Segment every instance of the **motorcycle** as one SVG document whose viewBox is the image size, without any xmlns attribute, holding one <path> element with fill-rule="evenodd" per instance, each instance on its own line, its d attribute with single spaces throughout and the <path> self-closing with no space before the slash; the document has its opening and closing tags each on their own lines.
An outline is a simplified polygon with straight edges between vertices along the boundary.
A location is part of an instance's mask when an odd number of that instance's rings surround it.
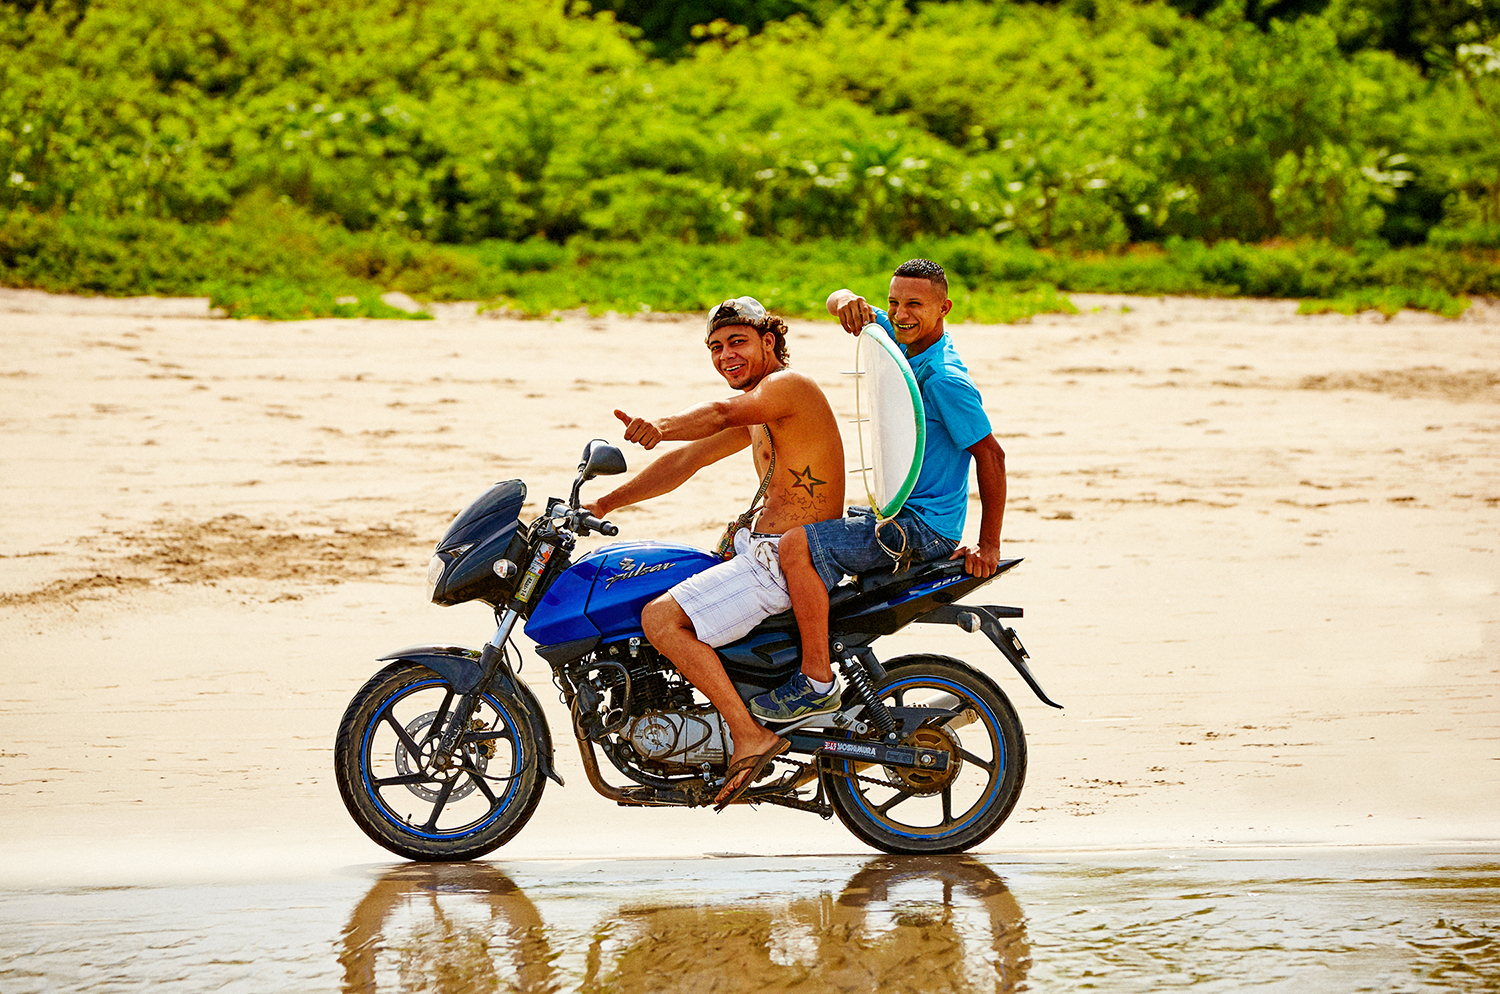
<svg viewBox="0 0 1500 994">
<path fill-rule="evenodd" d="M 528 822 L 549 779 L 561 786 L 549 728 L 533 691 L 517 677 L 520 659 L 511 637 L 519 623 L 551 670 L 592 788 L 623 806 L 697 807 L 711 804 L 722 786 L 733 743 L 720 715 L 645 637 L 639 620 L 643 606 L 688 576 L 721 561 L 707 552 L 683 545 L 639 541 L 608 545 L 571 560 L 577 538 L 594 533 L 616 537 L 619 529 L 581 509 L 579 491 L 590 479 L 626 472 L 621 450 L 598 439 L 586 445 L 569 500 L 550 498 L 542 514 L 523 529 L 519 518 L 528 491 L 520 479 L 496 483 L 456 517 L 430 560 L 427 597 L 441 606 L 482 600 L 496 612 L 497 630 L 481 649 L 423 644 L 394 652 L 350 701 L 334 742 L 336 778 L 345 807 L 366 835 L 396 855 L 419 861 L 473 860 L 509 842 Z M 1031 673 L 1022 641 L 1001 620 L 1023 616 L 1020 608 L 955 603 L 1022 561 L 1006 558 L 989 579 L 967 575 L 960 560 L 924 562 L 897 573 L 893 567 L 846 580 L 830 592 L 830 648 L 845 687 L 837 711 L 771 727 L 792 745 L 736 803 L 768 803 L 838 818 L 861 841 L 891 854 L 933 854 L 963 852 L 988 838 L 1014 809 L 1025 778 L 1026 748 L 1020 721 L 1006 694 L 987 676 L 961 660 L 928 652 L 878 660 L 871 643 L 913 623 L 946 624 L 985 634 L 1042 702 L 1057 708 Z M 715 650 L 743 700 L 781 685 L 800 665 L 799 630 L 791 611 L 767 619 L 740 640 Z M 629 783 L 609 783 L 600 767 L 599 754 Z"/>
</svg>

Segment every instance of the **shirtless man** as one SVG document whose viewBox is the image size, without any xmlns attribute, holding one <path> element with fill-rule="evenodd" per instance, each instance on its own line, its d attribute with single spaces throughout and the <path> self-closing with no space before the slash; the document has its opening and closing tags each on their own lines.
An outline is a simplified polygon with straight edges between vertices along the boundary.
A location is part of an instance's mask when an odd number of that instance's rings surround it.
<svg viewBox="0 0 1500 994">
<path fill-rule="evenodd" d="M 844 453 L 837 424 L 825 395 L 812 379 L 788 368 L 784 323 L 748 296 L 724 301 L 710 312 L 706 342 L 714 366 L 738 395 L 699 404 L 672 415 L 649 420 L 614 411 L 625 427 L 625 439 L 650 450 L 663 440 L 688 442 L 659 458 L 637 476 L 586 507 L 601 519 L 615 509 L 673 491 L 700 469 L 750 446 L 758 479 L 769 477 L 762 506 L 752 528 L 739 531 L 734 558 L 694 575 L 644 607 L 641 620 L 646 636 L 714 705 L 728 726 L 734 750 L 722 790 L 715 799 L 717 811 L 739 798 L 790 745 L 752 718 L 713 649 L 742 637 L 763 619 L 787 609 L 791 603 L 779 565 L 778 543 L 782 533 L 844 513 Z"/>
</svg>

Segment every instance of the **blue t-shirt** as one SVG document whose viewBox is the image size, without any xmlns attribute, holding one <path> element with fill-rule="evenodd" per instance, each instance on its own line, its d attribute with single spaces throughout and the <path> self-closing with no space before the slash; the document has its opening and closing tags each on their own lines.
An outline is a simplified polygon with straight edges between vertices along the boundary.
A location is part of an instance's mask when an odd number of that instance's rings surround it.
<svg viewBox="0 0 1500 994">
<path fill-rule="evenodd" d="M 947 333 L 915 357 L 908 357 L 924 403 L 926 437 L 923 466 L 905 507 L 913 509 L 930 528 L 956 542 L 961 541 L 967 511 L 969 467 L 973 456 L 966 450 L 991 433 L 991 425 L 982 405 L 981 396 Z"/>
</svg>

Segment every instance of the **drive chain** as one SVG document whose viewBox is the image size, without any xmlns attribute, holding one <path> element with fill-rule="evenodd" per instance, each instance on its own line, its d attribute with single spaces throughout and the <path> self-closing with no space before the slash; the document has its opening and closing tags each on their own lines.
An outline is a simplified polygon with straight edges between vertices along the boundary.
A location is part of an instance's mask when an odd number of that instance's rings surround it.
<svg viewBox="0 0 1500 994">
<path fill-rule="evenodd" d="M 903 785 L 884 779 L 877 779 L 850 772 L 841 772 L 830 769 L 825 771 L 830 775 L 899 790 L 903 789 Z M 811 762 L 798 762 L 779 757 L 777 761 L 795 767 L 799 775 L 811 766 Z"/>
</svg>

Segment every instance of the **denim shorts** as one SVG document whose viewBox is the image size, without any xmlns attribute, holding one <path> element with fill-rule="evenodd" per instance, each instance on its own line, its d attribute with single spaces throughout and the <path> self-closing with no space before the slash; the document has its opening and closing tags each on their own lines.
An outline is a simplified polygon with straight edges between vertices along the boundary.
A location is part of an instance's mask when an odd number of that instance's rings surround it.
<svg viewBox="0 0 1500 994">
<path fill-rule="evenodd" d="M 879 526 L 879 542 L 876 535 L 877 519 L 873 511 L 866 507 L 851 507 L 844 518 L 821 521 L 804 527 L 813 564 L 826 586 L 831 589 L 847 575 L 856 575 L 895 564 L 895 554 L 902 552 L 904 531 L 905 547 L 912 551 L 912 561 L 917 562 L 950 557 L 958 544 L 932 530 L 912 511 L 903 508 L 894 519 Z"/>
</svg>

